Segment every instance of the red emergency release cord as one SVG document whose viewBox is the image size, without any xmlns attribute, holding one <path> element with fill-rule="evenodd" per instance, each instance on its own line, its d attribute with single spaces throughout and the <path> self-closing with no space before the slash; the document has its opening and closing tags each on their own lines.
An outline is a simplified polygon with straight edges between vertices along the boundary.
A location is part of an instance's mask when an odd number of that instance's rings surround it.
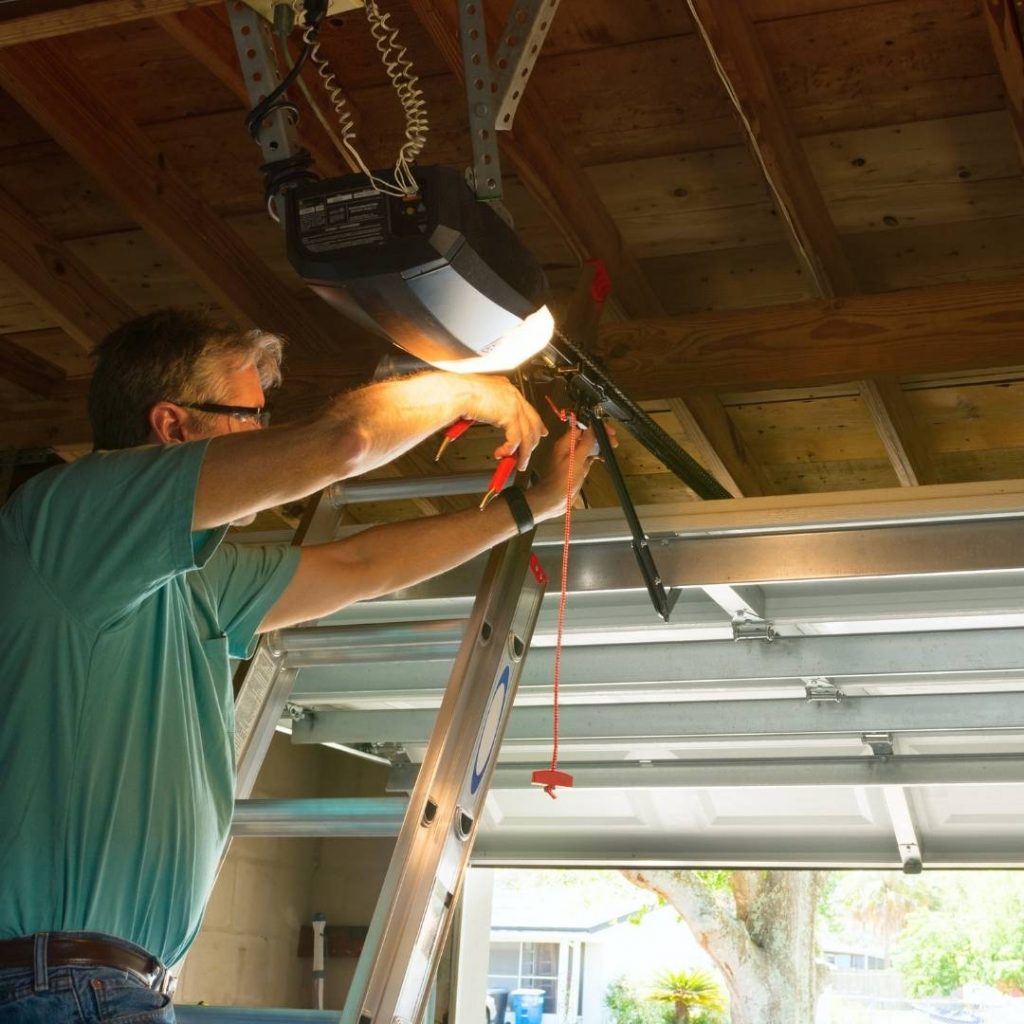
<svg viewBox="0 0 1024 1024">
<path fill-rule="evenodd" d="M 544 790 L 552 799 L 556 798 L 556 786 L 572 787 L 573 782 L 571 774 L 558 770 L 559 727 L 559 697 L 561 658 L 567 597 L 568 569 L 571 531 L 571 519 L 574 489 L 575 454 L 578 437 L 577 421 L 574 413 L 559 410 L 548 397 L 549 404 L 563 422 L 568 420 L 570 432 L 568 456 L 568 467 L 561 575 L 561 590 L 559 598 L 554 655 L 553 688 L 553 745 L 550 769 L 541 769 L 533 772 L 532 783 L 543 786 Z"/>
</svg>

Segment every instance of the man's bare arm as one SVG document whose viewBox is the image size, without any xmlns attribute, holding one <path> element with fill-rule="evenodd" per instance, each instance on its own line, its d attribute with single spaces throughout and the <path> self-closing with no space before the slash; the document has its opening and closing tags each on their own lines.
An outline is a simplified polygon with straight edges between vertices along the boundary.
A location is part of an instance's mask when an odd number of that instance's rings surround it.
<svg viewBox="0 0 1024 1024">
<path fill-rule="evenodd" d="M 507 503 L 499 497 L 482 512 L 475 508 L 456 513 L 374 527 L 341 541 L 301 549 L 299 566 L 289 586 L 265 618 L 260 631 L 280 628 L 325 615 L 355 602 L 406 588 L 454 567 L 516 534 L 516 527 Z M 551 465 L 542 481 L 525 493 L 537 523 L 560 514 L 565 507 L 568 467 L 568 438 L 563 436 L 554 447 Z M 598 451 L 591 433 L 587 431 L 580 435 L 573 489 L 577 494 Z"/>
<path fill-rule="evenodd" d="M 375 384 L 338 397 L 318 416 L 296 424 L 220 436 L 211 440 L 200 472 L 193 517 L 193 530 L 212 528 L 303 497 L 335 481 L 360 474 L 387 463 L 462 416 L 495 425 L 504 431 L 505 439 L 494 453 L 498 457 L 518 451 L 520 468 L 524 468 L 541 436 L 546 432 L 537 413 L 505 378 L 432 372 Z"/>
</svg>

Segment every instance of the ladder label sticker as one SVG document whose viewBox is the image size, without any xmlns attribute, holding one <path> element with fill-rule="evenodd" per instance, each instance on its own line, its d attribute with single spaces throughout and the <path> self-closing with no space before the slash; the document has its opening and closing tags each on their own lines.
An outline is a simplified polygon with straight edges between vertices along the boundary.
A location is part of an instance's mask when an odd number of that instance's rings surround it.
<svg viewBox="0 0 1024 1024">
<path fill-rule="evenodd" d="M 480 736 L 475 757 L 471 782 L 471 793 L 475 794 L 482 781 L 498 738 L 499 728 L 507 696 L 511 671 L 510 666 L 506 666 L 499 677 L 490 697 L 484 717 L 484 723 Z"/>
</svg>

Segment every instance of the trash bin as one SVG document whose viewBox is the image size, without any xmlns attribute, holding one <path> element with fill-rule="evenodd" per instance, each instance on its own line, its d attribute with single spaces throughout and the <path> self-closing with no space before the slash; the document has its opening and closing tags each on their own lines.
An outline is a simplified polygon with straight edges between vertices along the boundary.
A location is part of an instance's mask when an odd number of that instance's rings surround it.
<svg viewBox="0 0 1024 1024">
<path fill-rule="evenodd" d="M 509 990 L 502 988 L 489 988 L 487 992 L 487 1005 L 488 1011 L 487 1024 L 505 1024 L 506 1012 L 508 1006 Z"/>
<path fill-rule="evenodd" d="M 546 993 L 541 989 L 524 989 L 513 990 L 509 997 L 509 1003 L 512 1009 L 514 1017 L 514 1024 L 542 1024 L 545 997 Z"/>
</svg>

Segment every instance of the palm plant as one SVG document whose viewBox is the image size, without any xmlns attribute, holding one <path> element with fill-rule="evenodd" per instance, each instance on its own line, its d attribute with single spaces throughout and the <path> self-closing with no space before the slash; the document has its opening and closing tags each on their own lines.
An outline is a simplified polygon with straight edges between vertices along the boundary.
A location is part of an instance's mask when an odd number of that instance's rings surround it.
<svg viewBox="0 0 1024 1024">
<path fill-rule="evenodd" d="M 723 992 L 710 972 L 702 969 L 676 971 L 664 970 L 655 980 L 650 998 L 656 1001 L 668 1003 L 673 1006 L 676 1024 L 689 1024 L 692 1010 L 705 1011 L 717 1014 L 725 1011 L 725 1000 Z"/>
</svg>

